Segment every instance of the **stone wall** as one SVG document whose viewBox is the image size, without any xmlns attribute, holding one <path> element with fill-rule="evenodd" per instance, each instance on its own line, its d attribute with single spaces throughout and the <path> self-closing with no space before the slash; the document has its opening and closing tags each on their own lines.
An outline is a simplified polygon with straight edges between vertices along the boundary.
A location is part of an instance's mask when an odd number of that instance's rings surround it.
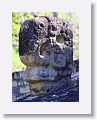
<svg viewBox="0 0 97 120">
<path fill-rule="evenodd" d="M 23 80 L 22 75 L 21 77 L 22 71 L 19 71 L 17 72 L 12 73 L 12 101 L 17 101 L 22 100 L 28 96 L 31 95 L 30 90 L 29 83 Z M 71 80 L 72 82 L 71 83 L 73 87 L 76 87 L 77 86 L 78 88 L 79 84 L 79 73 L 78 69 L 79 65 L 79 60 L 74 60 L 73 64 L 72 75 Z M 59 88 L 62 89 L 64 88 Z"/>
<path fill-rule="evenodd" d="M 20 71 L 12 73 L 12 101 L 15 101 L 26 96 L 30 94 L 29 83 L 25 81 L 24 82 L 22 77 L 21 76 L 21 72 L 23 71 Z"/>
</svg>

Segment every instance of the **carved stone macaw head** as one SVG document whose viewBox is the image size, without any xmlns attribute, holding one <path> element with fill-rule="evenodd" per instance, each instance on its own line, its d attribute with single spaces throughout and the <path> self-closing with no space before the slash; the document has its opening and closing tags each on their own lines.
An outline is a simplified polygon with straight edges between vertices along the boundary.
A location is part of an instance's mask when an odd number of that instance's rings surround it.
<svg viewBox="0 0 97 120">
<path fill-rule="evenodd" d="M 62 19 L 54 17 L 50 17 L 40 16 L 42 17 L 38 17 L 31 19 L 33 20 L 26 20 L 21 26 L 19 34 L 19 53 L 21 61 L 27 66 L 33 67 L 34 66 L 51 66 L 57 68 L 62 68 L 66 67 L 66 61 L 69 61 L 73 56 L 72 42 L 73 36 L 72 32 L 69 26 L 69 24 L 65 23 Z"/>
</svg>

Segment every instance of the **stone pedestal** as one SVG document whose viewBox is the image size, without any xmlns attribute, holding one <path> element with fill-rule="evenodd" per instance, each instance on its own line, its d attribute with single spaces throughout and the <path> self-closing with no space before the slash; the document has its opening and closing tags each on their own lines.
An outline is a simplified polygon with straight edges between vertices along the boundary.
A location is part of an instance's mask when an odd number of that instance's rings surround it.
<svg viewBox="0 0 97 120">
<path fill-rule="evenodd" d="M 36 71 L 35 68 L 31 68 L 29 69 L 27 68 L 24 72 L 23 70 L 22 76 L 23 80 L 27 81 L 28 82 L 30 86 L 30 90 L 32 95 L 36 95 L 40 94 L 53 92 L 62 88 L 65 87 L 65 88 L 69 86 L 71 81 L 71 74 L 70 75 L 69 73 L 72 73 L 70 72 L 72 71 L 67 71 L 69 72 L 65 71 L 64 69 L 64 73 L 62 70 L 57 70 L 52 72 L 52 71 L 50 68 L 49 71 L 46 71 L 47 68 L 44 68 L 42 67 L 40 70 L 40 66 L 39 68 L 38 66 Z M 43 73 L 43 70 L 45 69 L 45 73 Z M 69 74 L 67 75 L 67 72 Z M 50 74 L 49 72 L 50 70 Z"/>
<path fill-rule="evenodd" d="M 53 92 L 59 90 L 63 88 L 66 88 L 69 84 L 70 86 L 70 83 L 71 77 L 67 77 L 69 76 L 65 77 L 66 78 L 62 79 L 55 81 L 50 81 L 36 80 L 30 80 L 26 81 L 28 82 L 30 86 L 30 90 L 32 95 L 39 95 Z"/>
<path fill-rule="evenodd" d="M 31 20 L 28 20 L 23 23 L 20 29 L 19 36 L 19 53 L 21 61 L 27 66 L 27 67 L 22 74 L 22 78 L 29 83 L 30 87 L 30 90 L 32 95 L 36 95 L 43 94 L 56 91 L 63 87 L 66 87 L 71 84 L 70 83 L 72 70 L 73 62 L 73 41 L 72 43 L 73 36 L 72 32 L 70 28 L 70 25 L 58 18 L 54 17 L 49 17 L 43 16 L 45 17 L 37 17 Z"/>
</svg>

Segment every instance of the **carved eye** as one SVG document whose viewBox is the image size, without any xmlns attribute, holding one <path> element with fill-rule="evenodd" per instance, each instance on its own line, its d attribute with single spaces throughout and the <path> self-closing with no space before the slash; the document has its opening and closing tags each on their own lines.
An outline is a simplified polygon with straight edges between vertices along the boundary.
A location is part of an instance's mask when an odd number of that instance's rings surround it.
<svg viewBox="0 0 97 120">
<path fill-rule="evenodd" d="M 44 23 L 40 23 L 39 27 L 42 28 L 46 25 L 42 24 Z"/>
</svg>

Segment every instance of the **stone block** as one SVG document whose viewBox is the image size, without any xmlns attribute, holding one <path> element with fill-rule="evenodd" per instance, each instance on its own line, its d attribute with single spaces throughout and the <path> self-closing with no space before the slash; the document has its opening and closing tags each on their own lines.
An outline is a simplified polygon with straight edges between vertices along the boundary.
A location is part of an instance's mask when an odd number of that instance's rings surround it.
<svg viewBox="0 0 97 120">
<path fill-rule="evenodd" d="M 31 20 L 26 20 L 21 26 L 19 34 L 19 55 L 21 60 L 27 67 L 22 73 L 22 78 L 29 83 L 30 87 L 30 92 L 31 90 L 32 95 L 36 95 L 54 91 L 61 88 L 61 87 L 65 87 L 70 84 L 71 77 L 73 64 L 73 34 L 70 25 L 61 19 L 56 17 L 51 17 L 41 16 L 39 17 L 34 18 Z"/>
</svg>

